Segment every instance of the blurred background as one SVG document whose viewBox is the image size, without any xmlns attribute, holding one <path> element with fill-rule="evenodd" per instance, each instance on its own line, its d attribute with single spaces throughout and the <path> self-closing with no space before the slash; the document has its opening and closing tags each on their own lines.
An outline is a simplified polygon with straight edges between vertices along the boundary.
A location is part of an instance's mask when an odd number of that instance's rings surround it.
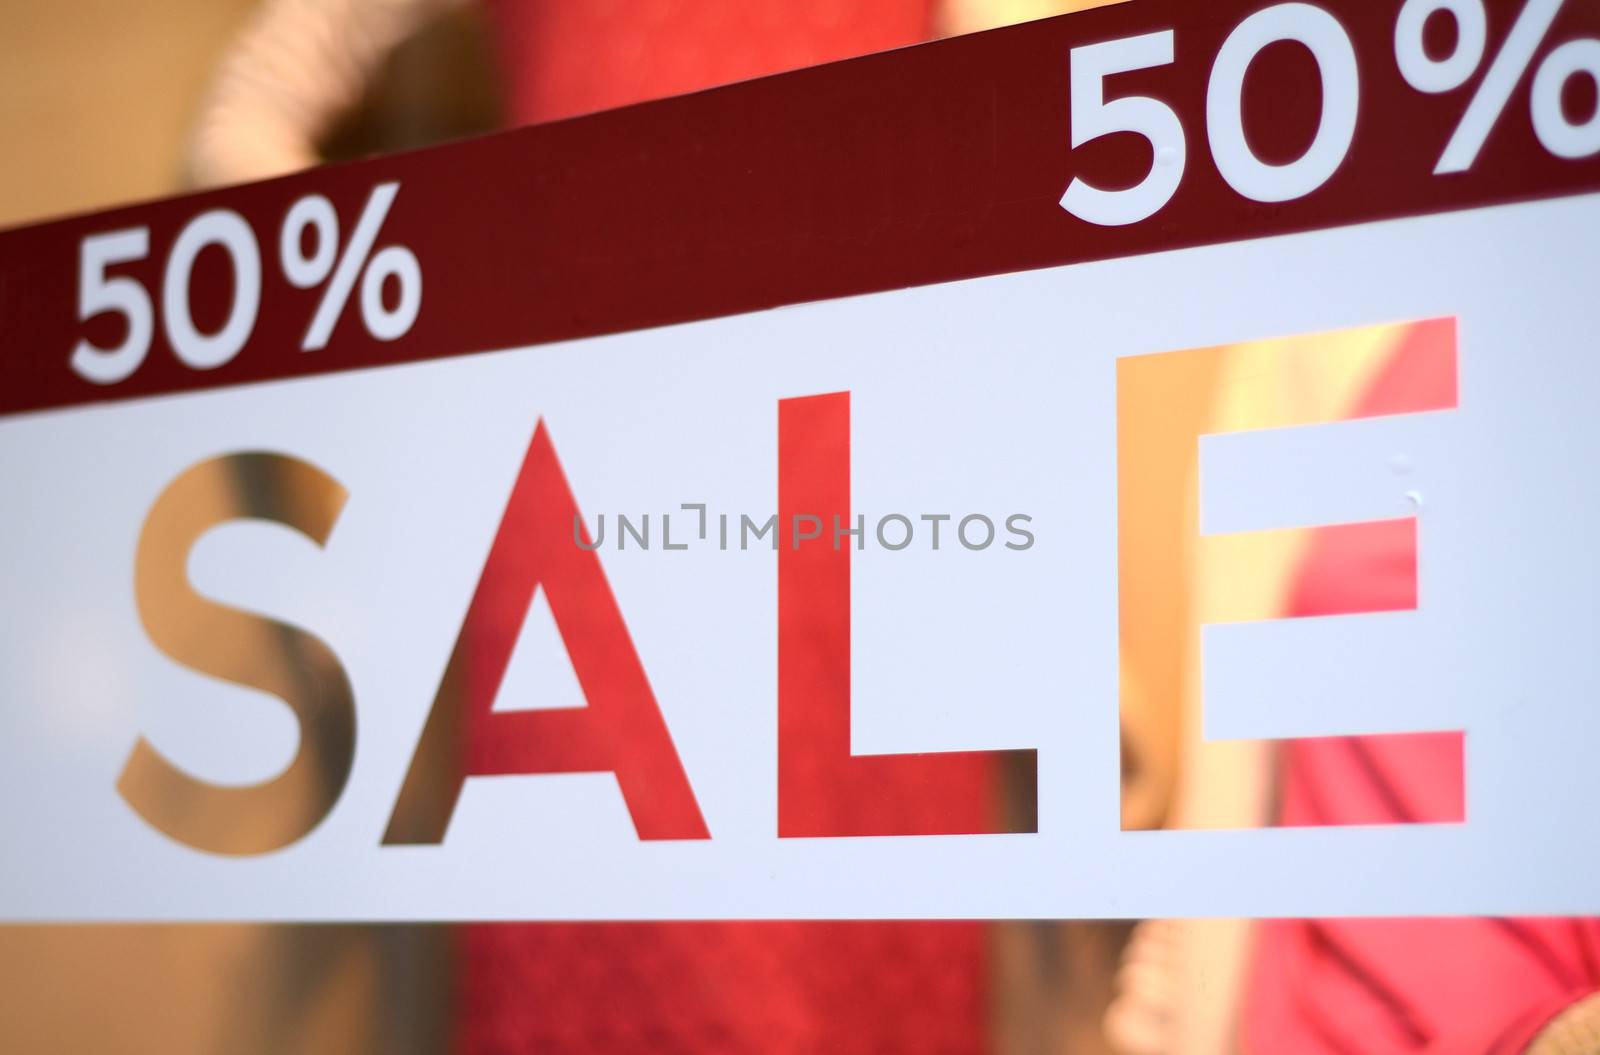
<svg viewBox="0 0 1600 1055">
<path fill-rule="evenodd" d="M 0 927 L 0 1049 L 21 1052 L 961 1052 L 985 1050 L 1104 1052 L 1100 1021 L 1129 924 L 1082 925 L 1065 942 L 1059 925 L 404 926 L 175 925 Z M 0 0 L 0 141 L 11 146 L 0 170 L 0 228 L 271 174 L 239 141 L 272 138 L 259 124 L 275 98 L 296 98 L 299 134 L 321 160 L 353 159 L 1095 5 L 1096 0 L 826 1 L 806 5 L 644 0 L 550 0 L 539 13 L 535 3 L 355 3 L 346 0 Z M 559 41 L 559 51 L 580 56 L 542 82 L 515 67 L 535 62 L 558 43 L 527 44 L 525 37 Z M 598 56 L 590 42 L 597 34 L 628 39 Z M 296 168 L 291 150 L 274 156 L 270 168 Z M 623 994 L 637 994 L 632 1010 L 618 1010 Z"/>
<path fill-rule="evenodd" d="M 1223 920 L 1179 923 L 966 922 L 325 926 L 184 925 L 0 927 L 0 1050 L 23 1052 L 731 1053 L 1121 1055 L 1595 1052 L 1595 1034 L 1540 1032 L 1552 1018 L 1594 1023 L 1600 940 L 1593 920 L 1286 921 L 1265 925 Z M 1101 0 L 345 0 L 0 0 L 0 227 L 333 161 L 414 147 L 1091 6 Z M 1124 559 L 1122 709 L 1125 828 L 1458 820 L 1462 807 L 1458 737 L 1379 745 L 1353 739 L 1294 743 L 1282 750 L 1198 743 L 1198 621 L 1216 606 L 1258 619 L 1399 607 L 1415 569 L 1394 539 L 1350 533 L 1229 557 L 1228 574 L 1207 574 L 1193 519 L 1198 434 L 1454 405 L 1453 339 L 1433 327 L 1393 326 L 1333 337 L 1202 350 L 1172 370 L 1133 368 L 1119 378 L 1119 450 L 1124 460 Z M 989 773 L 993 810 L 1010 809 L 1008 773 Z M 247 509 L 247 493 L 216 496 Z"/>
<path fill-rule="evenodd" d="M 11 148 L 0 172 L 0 227 L 172 194 L 186 188 L 186 146 L 227 52 L 263 5 L 256 0 L 71 0 L 58 3 L 0 0 L 0 136 Z M 501 105 L 482 11 L 464 7 L 431 14 L 417 32 L 395 48 L 326 144 L 327 157 L 343 158 L 426 144 L 500 127 Z"/>
<path fill-rule="evenodd" d="M 68 0 L 47 3 L 0 0 L 0 137 L 12 147 L 0 172 L 0 227 L 176 193 L 193 181 L 186 154 L 228 54 L 272 5 L 254 0 Z M 1099 5 L 1109 0 L 881 0 L 832 0 L 806 5 L 648 0 L 638 3 L 573 0 L 563 3 L 517 0 L 501 4 L 424 3 L 401 17 L 411 28 L 381 53 L 318 144 L 323 157 L 343 159 L 433 143 L 501 128 L 515 117 L 490 8 L 564 7 L 578 14 L 573 27 L 553 27 L 572 36 L 621 24 L 635 26 L 634 52 L 620 57 L 617 67 L 635 71 L 645 50 L 692 35 L 708 51 L 740 54 L 739 23 L 726 12 L 743 8 L 769 16 L 764 39 L 740 61 L 704 55 L 657 74 L 626 73 L 613 104 L 949 35 Z M 790 6 L 833 31 L 807 39 L 770 14 Z M 277 7 L 333 10 L 351 6 L 346 0 L 312 0 Z M 398 8 L 414 5 L 389 0 L 364 6 Z M 554 109 L 584 109 L 558 97 Z"/>
</svg>

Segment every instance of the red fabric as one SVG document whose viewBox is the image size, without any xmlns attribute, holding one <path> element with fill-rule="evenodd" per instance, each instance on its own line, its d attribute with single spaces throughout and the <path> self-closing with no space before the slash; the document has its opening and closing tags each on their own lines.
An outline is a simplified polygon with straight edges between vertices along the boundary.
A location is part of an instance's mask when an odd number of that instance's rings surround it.
<svg viewBox="0 0 1600 1055">
<path fill-rule="evenodd" d="M 1267 921 L 1261 925 L 1243 1013 L 1243 1048 L 1250 1055 L 1514 1055 L 1559 1009 L 1600 986 L 1600 920 L 1466 919 Z M 1460 819 L 1464 810 L 1461 736 L 1450 734 L 1301 740 L 1285 744 L 1282 757 L 1283 791 L 1279 822 L 1288 826 Z M 1411 608 L 1415 557 L 1405 533 L 1393 532 L 1362 535 L 1358 545 L 1314 543 L 1289 604 L 1289 614 L 1304 616 L 1349 611 L 1352 592 L 1380 602 L 1377 608 Z M 1416 342 L 1403 346 L 1368 394 L 1357 416 L 1395 412 L 1417 404 L 1418 393 L 1443 387 L 1446 360 Z"/>
<path fill-rule="evenodd" d="M 698 923 L 473 925 L 461 929 L 456 1047 L 465 1053 L 705 1053 L 970 1053 L 984 1051 L 987 1015 L 985 930 L 980 924 L 963 923 Z M 491 0 L 513 124 L 545 121 L 918 42 L 932 34 L 933 0 Z M 922 790 L 933 816 L 988 808 L 986 803 L 954 798 L 966 782 Z M 870 802 L 834 802 L 834 813 L 872 812 Z"/>
<path fill-rule="evenodd" d="M 563 1055 L 972 1055 L 985 1051 L 984 929 L 974 923 L 732 923 L 520 924 L 466 926 L 461 949 L 465 961 L 456 1013 L 459 1050 L 477 1055 L 524 1053 Z"/>
<path fill-rule="evenodd" d="M 986 1049 L 985 936 L 976 923 L 733 923 L 469 925 L 463 928 L 457 1035 L 461 1051 L 474 1053 L 526 1052 L 613 1055 L 666 1053 L 945 1053 L 967 1055 Z M 898 756 L 899 765 L 873 768 L 871 783 L 821 780 L 808 791 L 807 805 L 826 831 L 982 831 L 991 826 L 998 772 L 986 753 L 935 755 L 940 779 L 926 780 L 927 759 Z M 545 560 L 551 600 L 559 621 L 560 588 L 610 598 L 604 581 L 582 584 L 550 576 L 562 565 L 594 560 L 590 553 L 550 564 L 551 554 L 527 546 L 502 551 L 498 538 L 469 618 L 470 671 L 490 680 L 473 705 L 479 735 L 467 737 L 466 773 L 508 773 L 539 768 L 508 726 L 484 724 L 537 575 L 517 562 Z M 569 509 L 573 500 L 541 426 L 500 538 L 530 540 L 526 495 L 542 495 L 536 506 Z M 787 702 L 783 736 L 815 744 L 837 726 L 839 698 L 813 691 Z M 837 418 L 827 438 L 844 443 L 832 463 L 808 450 L 784 453 L 780 475 L 831 469 L 833 485 L 848 489 L 848 417 Z M 848 598 L 785 621 L 784 633 L 804 640 L 848 638 Z M 848 649 L 811 656 L 821 680 L 848 684 Z M 588 693 L 595 671 L 579 678 Z M 828 406 L 849 412 L 840 396 Z M 591 758 L 606 754 L 591 744 Z"/>
<path fill-rule="evenodd" d="M 934 0 L 487 0 L 495 22 L 511 120 L 518 124 L 552 120 L 912 44 L 927 39 L 933 32 Z"/>
</svg>

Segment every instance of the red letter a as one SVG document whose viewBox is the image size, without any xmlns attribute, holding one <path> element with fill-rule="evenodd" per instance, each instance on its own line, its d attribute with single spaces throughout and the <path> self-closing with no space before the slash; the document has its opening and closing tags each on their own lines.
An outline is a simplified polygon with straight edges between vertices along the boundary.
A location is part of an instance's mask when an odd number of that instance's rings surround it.
<svg viewBox="0 0 1600 1055">
<path fill-rule="evenodd" d="M 470 776 L 613 771 L 641 840 L 702 839 L 710 836 L 597 555 L 577 545 L 572 532 L 578 508 L 541 420 L 532 439 L 383 840 L 384 844 L 441 843 L 465 780 Z M 536 588 L 542 585 L 588 706 L 575 709 L 494 713 L 492 707 Z"/>
</svg>

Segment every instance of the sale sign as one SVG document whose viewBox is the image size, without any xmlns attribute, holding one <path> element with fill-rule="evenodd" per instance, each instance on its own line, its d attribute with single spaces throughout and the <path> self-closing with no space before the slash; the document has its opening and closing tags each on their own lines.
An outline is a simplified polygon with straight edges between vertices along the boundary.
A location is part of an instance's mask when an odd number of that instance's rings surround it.
<svg viewBox="0 0 1600 1055">
<path fill-rule="evenodd" d="M 1596 326 L 1600 261 L 1600 9 L 1579 0 L 1225 1 L 1209 6 L 1140 1 L 469 142 L 0 233 L 0 605 L 1 917 L 8 919 L 648 919 L 1595 913 L 1600 608 Z M 1170 744 L 1187 808 L 1140 810 L 1122 743 L 1155 707 L 1180 716 Z"/>
</svg>

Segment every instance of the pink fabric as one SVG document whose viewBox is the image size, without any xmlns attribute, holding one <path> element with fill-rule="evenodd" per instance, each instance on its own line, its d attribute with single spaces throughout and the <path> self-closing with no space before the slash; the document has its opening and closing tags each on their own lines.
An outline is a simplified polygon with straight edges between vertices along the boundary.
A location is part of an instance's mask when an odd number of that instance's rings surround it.
<svg viewBox="0 0 1600 1055">
<path fill-rule="evenodd" d="M 1593 919 L 1432 919 L 1269 921 L 1261 925 L 1243 1013 L 1243 1049 L 1252 1055 L 1509 1055 L 1523 1051 L 1541 1027 L 1564 1007 L 1600 987 L 1600 922 Z M 1429 734 L 1403 737 L 1335 738 L 1293 741 L 1283 746 L 1281 825 L 1307 825 L 1447 820 L 1461 816 L 1464 808 L 1460 734 Z M 1349 594 L 1398 601 L 1412 590 L 1411 555 L 1400 551 L 1401 534 L 1365 534 L 1366 545 L 1313 546 L 1289 606 L 1289 614 L 1306 616 L 1349 609 Z M 1420 386 L 1438 385 L 1442 359 L 1407 345 L 1377 380 L 1358 414 L 1365 417 L 1411 401 Z M 1537 862 L 1502 862 L 1499 868 L 1538 867 Z"/>
</svg>

